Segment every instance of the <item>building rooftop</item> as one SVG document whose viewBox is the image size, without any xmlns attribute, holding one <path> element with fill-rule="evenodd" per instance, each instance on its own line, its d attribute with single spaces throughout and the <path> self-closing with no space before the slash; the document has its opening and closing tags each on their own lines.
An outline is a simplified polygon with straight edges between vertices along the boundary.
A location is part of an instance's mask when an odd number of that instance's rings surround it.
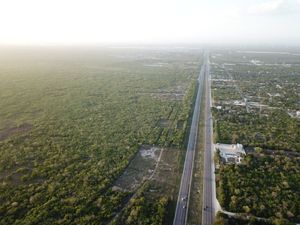
<svg viewBox="0 0 300 225">
<path fill-rule="evenodd" d="M 215 147 L 220 150 L 223 154 L 227 154 L 227 155 L 240 153 L 241 154 L 246 154 L 243 148 L 243 145 L 241 144 L 221 144 L 217 143 Z"/>
</svg>

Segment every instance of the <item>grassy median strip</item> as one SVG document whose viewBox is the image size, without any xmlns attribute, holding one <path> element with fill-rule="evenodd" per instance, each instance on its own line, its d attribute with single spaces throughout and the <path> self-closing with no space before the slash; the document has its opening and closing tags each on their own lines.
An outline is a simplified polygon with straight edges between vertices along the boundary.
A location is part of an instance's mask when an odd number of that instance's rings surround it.
<svg viewBox="0 0 300 225">
<path fill-rule="evenodd" d="M 187 223 L 192 225 L 200 225 L 202 220 L 202 212 L 203 178 L 203 163 L 204 147 L 204 143 L 205 115 L 205 111 L 206 97 L 205 99 L 206 88 L 204 84 L 203 89 L 203 93 L 201 103 L 201 108 L 200 119 L 198 129 L 197 147 L 196 149 L 194 162 L 193 175 L 191 190 L 190 196 L 188 216 Z"/>
</svg>

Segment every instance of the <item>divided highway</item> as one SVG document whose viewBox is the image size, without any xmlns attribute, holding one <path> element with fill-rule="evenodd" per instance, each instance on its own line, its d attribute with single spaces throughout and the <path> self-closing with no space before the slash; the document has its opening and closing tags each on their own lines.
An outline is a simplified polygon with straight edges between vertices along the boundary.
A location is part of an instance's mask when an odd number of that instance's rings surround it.
<svg viewBox="0 0 300 225">
<path fill-rule="evenodd" d="M 203 198 L 202 221 L 202 225 L 211 225 L 214 221 L 215 215 L 219 208 L 219 205 L 216 196 L 216 192 L 214 160 L 213 132 L 213 124 L 211 110 L 211 96 L 210 73 L 210 69 L 209 60 L 207 57 L 206 66 L 205 77 L 206 89 L 206 93 L 205 116 L 205 131 L 204 129 L 205 134 L 204 157 L 203 183 Z"/>
<path fill-rule="evenodd" d="M 207 69 L 206 70 L 207 58 L 208 57 L 205 53 L 204 63 L 201 68 L 198 79 L 197 78 L 198 86 L 197 95 L 193 114 L 189 137 L 187 149 L 185 158 L 184 167 L 182 174 L 180 188 L 176 208 L 173 225 L 185 225 L 187 221 L 187 217 L 189 201 L 190 190 L 193 173 L 193 168 L 195 151 L 197 143 L 198 132 L 198 128 L 200 113 L 200 109 L 203 90 L 205 73 L 206 73 Z"/>
</svg>

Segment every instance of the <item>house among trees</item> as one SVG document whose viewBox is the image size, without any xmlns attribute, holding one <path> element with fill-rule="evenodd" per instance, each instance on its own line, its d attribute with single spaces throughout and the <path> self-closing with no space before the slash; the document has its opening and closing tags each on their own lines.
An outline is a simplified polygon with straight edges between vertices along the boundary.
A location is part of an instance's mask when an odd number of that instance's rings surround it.
<svg viewBox="0 0 300 225">
<path fill-rule="evenodd" d="M 220 157 L 227 163 L 233 163 L 240 164 L 243 158 L 246 154 L 243 148 L 243 145 L 241 144 L 221 144 L 217 143 L 215 146 L 216 149 L 219 150 Z"/>
</svg>

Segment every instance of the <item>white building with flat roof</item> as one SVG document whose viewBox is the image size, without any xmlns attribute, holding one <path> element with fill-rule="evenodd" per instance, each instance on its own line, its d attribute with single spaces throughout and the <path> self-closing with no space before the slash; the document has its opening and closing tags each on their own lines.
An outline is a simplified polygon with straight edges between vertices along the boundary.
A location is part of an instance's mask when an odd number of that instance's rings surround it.
<svg viewBox="0 0 300 225">
<path fill-rule="evenodd" d="M 243 145 L 241 144 L 221 144 L 217 143 L 216 145 L 215 143 L 215 148 L 220 151 L 220 155 L 222 158 L 226 163 L 237 163 L 237 164 L 241 163 L 241 162 L 243 158 L 246 154 L 243 148 Z"/>
</svg>

